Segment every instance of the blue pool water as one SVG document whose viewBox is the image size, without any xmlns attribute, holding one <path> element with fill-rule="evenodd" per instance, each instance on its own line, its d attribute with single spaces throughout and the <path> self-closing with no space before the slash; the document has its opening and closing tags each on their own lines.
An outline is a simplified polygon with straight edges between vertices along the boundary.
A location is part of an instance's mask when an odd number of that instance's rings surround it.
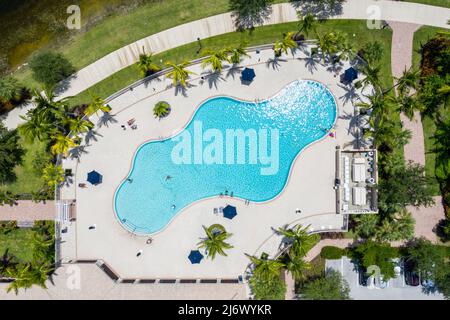
<svg viewBox="0 0 450 320">
<path fill-rule="evenodd" d="M 277 196 L 283 189 L 287 181 L 292 163 L 303 148 L 313 142 L 322 138 L 333 125 L 336 117 L 336 106 L 333 96 L 326 87 L 319 83 L 311 81 L 296 81 L 287 86 L 275 96 L 268 100 L 259 102 L 245 102 L 226 97 L 219 97 L 208 100 L 201 105 L 186 128 L 172 139 L 150 142 L 141 146 L 135 155 L 131 172 L 115 192 L 115 209 L 118 219 L 128 230 L 141 234 L 150 234 L 161 230 L 185 207 L 200 199 L 227 193 L 236 197 L 256 202 L 267 201 Z M 236 139 L 235 147 L 228 149 L 227 132 L 231 129 L 241 129 L 247 132 L 256 131 L 257 149 L 251 149 L 252 144 L 247 139 L 245 144 L 239 145 Z M 211 141 L 219 142 L 221 134 L 224 142 L 223 150 L 218 143 L 214 152 L 207 148 Z M 199 131 L 200 126 L 204 135 L 208 132 L 214 137 L 201 142 Z M 185 141 L 184 146 L 196 146 L 189 155 L 188 149 L 180 150 L 180 141 Z M 245 158 L 238 158 L 238 150 L 244 151 Z M 271 163 L 264 161 L 266 152 L 271 158 Z M 218 157 L 213 161 L 208 159 L 207 154 Z M 267 141 L 267 148 L 262 148 L 262 152 L 258 148 L 265 145 L 263 141 Z M 185 137 L 191 137 L 191 144 Z M 278 155 L 278 169 L 275 163 Z M 204 214 L 213 214 L 212 211 Z"/>
</svg>

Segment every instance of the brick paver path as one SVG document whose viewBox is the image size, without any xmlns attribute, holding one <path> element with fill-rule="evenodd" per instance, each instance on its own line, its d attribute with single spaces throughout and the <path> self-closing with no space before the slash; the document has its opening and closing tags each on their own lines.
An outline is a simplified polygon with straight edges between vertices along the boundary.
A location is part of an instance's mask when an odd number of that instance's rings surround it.
<svg viewBox="0 0 450 320">
<path fill-rule="evenodd" d="M 56 214 L 55 201 L 47 201 L 44 203 L 36 203 L 32 201 L 26 200 L 19 200 L 16 205 L 12 206 L 6 205 L 0 206 L 0 221 L 7 221 L 11 220 L 18 221 L 27 221 L 50 220 L 55 220 Z"/>
</svg>

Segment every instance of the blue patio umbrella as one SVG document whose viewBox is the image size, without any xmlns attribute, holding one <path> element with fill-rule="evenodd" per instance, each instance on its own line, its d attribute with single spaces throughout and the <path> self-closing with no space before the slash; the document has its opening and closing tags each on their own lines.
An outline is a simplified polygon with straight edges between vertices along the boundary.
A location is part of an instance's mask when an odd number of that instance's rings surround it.
<svg viewBox="0 0 450 320">
<path fill-rule="evenodd" d="M 249 82 L 253 81 L 256 75 L 254 69 L 250 68 L 246 68 L 242 71 L 241 76 L 242 81 Z"/>
<path fill-rule="evenodd" d="M 102 178 L 101 174 L 96 171 L 93 171 L 89 172 L 87 177 L 87 181 L 93 185 L 96 185 L 102 182 Z"/>
<path fill-rule="evenodd" d="M 227 205 L 223 210 L 223 215 L 225 218 L 232 219 L 237 215 L 237 212 L 236 207 L 229 205 Z"/>
<path fill-rule="evenodd" d="M 188 258 L 192 264 L 199 264 L 203 258 L 203 255 L 197 250 L 191 250 L 190 254 L 189 254 Z"/>
<path fill-rule="evenodd" d="M 352 67 L 348 68 L 350 69 L 345 70 L 344 77 L 345 81 L 350 82 L 357 79 L 358 77 L 358 73 L 356 69 Z"/>
</svg>

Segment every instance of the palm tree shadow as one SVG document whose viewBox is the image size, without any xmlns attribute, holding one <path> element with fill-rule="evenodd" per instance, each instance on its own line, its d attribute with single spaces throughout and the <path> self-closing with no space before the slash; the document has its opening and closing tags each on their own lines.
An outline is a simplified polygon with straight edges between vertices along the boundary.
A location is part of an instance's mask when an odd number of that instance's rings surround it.
<svg viewBox="0 0 450 320">
<path fill-rule="evenodd" d="M 175 86 L 175 96 L 177 96 L 181 94 L 184 97 L 188 97 L 187 93 L 187 89 L 193 87 L 195 87 L 196 86 L 188 82 L 186 82 L 186 87 L 183 86 L 179 84 Z"/>
<path fill-rule="evenodd" d="M 338 88 L 339 87 L 345 90 L 345 94 L 338 99 L 342 100 L 344 105 L 346 105 L 349 103 L 353 104 L 355 101 L 356 100 L 360 100 L 360 97 L 355 86 L 351 85 L 346 85 L 338 84 Z"/>
<path fill-rule="evenodd" d="M 73 184 L 74 180 L 72 176 L 66 176 L 63 182 L 63 186 L 68 187 L 69 187 Z"/>
<path fill-rule="evenodd" d="M 74 148 L 69 151 L 69 156 L 72 160 L 76 160 L 75 159 L 79 162 L 82 155 L 89 153 L 85 150 L 86 148 L 86 146 L 82 145 L 83 146 L 78 146 Z"/>
<path fill-rule="evenodd" d="M 102 137 L 104 136 L 100 134 L 94 130 L 89 130 L 85 136 L 85 141 L 86 145 L 89 145 L 92 140 L 96 142 L 98 141 L 98 140 L 97 136 Z"/>
<path fill-rule="evenodd" d="M 161 77 L 156 77 L 152 78 L 148 77 L 150 78 L 145 78 L 144 80 L 144 84 L 145 88 L 148 88 L 152 83 L 153 82 L 160 82 L 162 81 Z"/>
<path fill-rule="evenodd" d="M 345 146 L 349 146 L 352 145 L 354 149 L 358 149 L 364 146 L 368 146 L 369 144 L 364 138 L 362 133 L 362 129 L 368 124 L 367 116 L 360 114 L 355 115 L 348 113 L 345 114 L 340 116 L 339 115 L 339 119 L 345 120 L 349 120 L 349 124 L 347 132 L 349 135 L 353 137 L 352 141 L 346 144 Z"/>
<path fill-rule="evenodd" d="M 280 61 L 282 61 L 286 62 L 286 60 L 280 58 L 276 58 L 277 57 L 273 58 L 269 58 L 266 63 L 266 67 L 268 68 L 272 68 L 274 70 L 279 70 L 279 69 L 281 66 Z"/>
<path fill-rule="evenodd" d="M 235 79 L 236 75 L 240 75 L 242 71 L 242 67 L 236 66 L 238 65 L 234 65 L 230 68 L 229 68 L 226 74 L 226 78 L 232 77 L 233 81 Z"/>
<path fill-rule="evenodd" d="M 317 65 L 320 64 L 315 58 L 314 56 L 309 55 L 308 57 L 304 58 L 305 62 L 305 67 L 312 75 L 316 70 L 317 72 Z"/>
<path fill-rule="evenodd" d="M 97 123 L 98 127 L 100 127 L 100 128 L 104 126 L 109 127 L 109 124 L 113 124 L 118 122 L 115 118 L 114 119 L 115 115 L 112 115 L 108 112 L 106 113 L 104 113 L 99 119 Z"/>
<path fill-rule="evenodd" d="M 224 79 L 219 72 L 214 72 L 207 76 L 208 83 L 209 87 L 209 89 L 212 89 L 213 87 L 216 89 L 218 89 L 218 83 L 222 81 L 225 81 L 225 77 Z"/>
<path fill-rule="evenodd" d="M 341 62 L 334 62 L 336 63 L 331 63 L 327 68 L 326 70 L 331 73 L 334 73 L 335 75 L 339 74 L 342 71 L 343 67 L 343 63 Z"/>
</svg>

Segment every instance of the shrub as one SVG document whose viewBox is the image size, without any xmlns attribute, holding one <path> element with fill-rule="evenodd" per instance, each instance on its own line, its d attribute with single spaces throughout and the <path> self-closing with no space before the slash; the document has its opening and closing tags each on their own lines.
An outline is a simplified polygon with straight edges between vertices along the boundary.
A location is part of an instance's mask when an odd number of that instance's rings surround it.
<svg viewBox="0 0 450 320">
<path fill-rule="evenodd" d="M 160 119 L 166 117 L 170 114 L 171 110 L 170 104 L 164 101 L 159 101 L 154 107 L 153 111 L 155 118 L 159 118 Z"/>
<path fill-rule="evenodd" d="M 8 77 L 0 78 L 0 113 L 9 111 L 19 104 L 30 98 L 30 92 L 16 79 L 10 76 L 6 76 Z"/>
<path fill-rule="evenodd" d="M 323 247 L 320 254 L 323 259 L 328 259 L 332 260 L 336 259 L 340 259 L 341 257 L 346 255 L 346 251 L 347 250 L 332 246 L 326 246 L 324 247 Z"/>
<path fill-rule="evenodd" d="M 42 52 L 33 57 L 30 62 L 30 66 L 33 73 L 33 78 L 37 81 L 45 85 L 50 87 L 55 85 L 69 76 L 75 72 L 75 70 L 71 63 L 61 54 L 52 52 Z"/>
<path fill-rule="evenodd" d="M 325 277 L 319 278 L 306 284 L 304 288 L 301 293 L 301 298 L 308 300 L 346 300 L 350 299 L 350 289 L 348 284 L 346 280 L 342 278 L 341 273 L 334 271 L 330 271 Z"/>
<path fill-rule="evenodd" d="M 285 300 L 286 287 L 285 283 L 280 276 L 276 277 L 270 277 L 268 278 L 256 275 L 254 275 L 249 282 L 250 287 L 257 300 Z"/>
</svg>

